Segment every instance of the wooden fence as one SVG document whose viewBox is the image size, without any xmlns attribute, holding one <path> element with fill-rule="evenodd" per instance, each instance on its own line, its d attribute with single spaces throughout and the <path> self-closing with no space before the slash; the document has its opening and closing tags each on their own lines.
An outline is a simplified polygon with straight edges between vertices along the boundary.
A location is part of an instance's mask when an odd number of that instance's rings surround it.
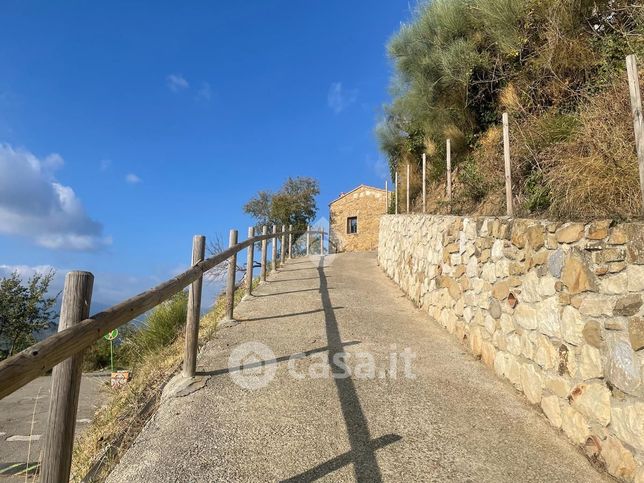
<svg viewBox="0 0 644 483">
<path fill-rule="evenodd" d="M 90 272 L 71 271 L 65 277 L 59 326 L 57 333 L 0 363 L 0 399 L 7 396 L 53 367 L 50 410 L 44 439 L 40 478 L 44 483 L 56 483 L 69 480 L 83 356 L 84 351 L 106 334 L 150 310 L 190 285 L 185 333 L 185 350 L 183 373 L 184 377 L 195 377 L 203 274 L 222 263 L 228 261 L 226 292 L 226 317 L 232 320 L 237 254 L 247 248 L 246 289 L 250 295 L 253 276 L 254 245 L 260 241 L 262 245 L 260 263 L 261 280 L 266 280 L 267 260 L 267 243 L 272 242 L 272 270 L 277 269 L 277 243 L 281 243 L 280 260 L 284 264 L 286 253 L 292 258 L 294 235 L 306 234 L 306 254 L 309 255 L 310 235 L 320 236 L 320 255 L 324 255 L 324 229 L 295 231 L 292 226 L 273 227 L 272 234 L 265 225 L 260 236 L 252 227 L 248 229 L 248 240 L 237 242 L 237 230 L 231 230 L 228 249 L 205 259 L 205 237 L 199 234 L 193 238 L 192 267 L 173 278 L 90 317 L 90 309 L 94 276 Z"/>
</svg>

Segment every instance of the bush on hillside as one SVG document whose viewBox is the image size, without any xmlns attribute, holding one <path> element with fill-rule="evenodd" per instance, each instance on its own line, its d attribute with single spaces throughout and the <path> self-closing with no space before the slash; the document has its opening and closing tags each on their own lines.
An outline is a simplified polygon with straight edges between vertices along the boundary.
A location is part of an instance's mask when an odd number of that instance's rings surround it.
<svg viewBox="0 0 644 483">
<path fill-rule="evenodd" d="M 630 53 L 644 54 L 644 8 L 633 0 L 434 0 L 420 5 L 412 22 L 403 26 L 390 42 L 388 50 L 395 67 L 392 89 L 393 98 L 376 130 L 381 149 L 388 157 L 392 174 L 397 171 L 402 181 L 406 163 L 420 164 L 422 152 L 430 153 L 430 183 L 444 177 L 445 139 L 451 137 L 453 166 L 463 163 L 460 198 L 469 197 L 474 202 L 461 205 L 471 210 L 481 209 L 503 184 L 503 153 L 499 125 L 502 111 L 510 114 L 514 189 L 519 214 L 542 213 L 565 217 L 605 216 L 630 216 L 638 212 L 633 183 L 637 182 L 634 143 L 622 143 L 632 134 L 632 127 L 622 130 L 631 121 L 625 82 L 625 56 Z M 606 107 L 602 120 L 597 105 Z M 616 200 L 605 205 L 604 201 L 612 196 Z M 482 177 L 483 185 L 472 183 Z M 601 137 L 592 135 L 598 127 Z M 480 186 L 487 187 L 482 197 Z"/>
<path fill-rule="evenodd" d="M 181 335 L 187 316 L 187 292 L 182 291 L 153 309 L 139 328 L 130 324 L 119 329 L 119 336 L 114 345 L 114 369 L 131 368 L 139 362 L 147 355 L 170 345 Z M 102 370 L 110 367 L 110 343 L 102 338 L 85 352 L 83 368 L 86 371 Z"/>
</svg>

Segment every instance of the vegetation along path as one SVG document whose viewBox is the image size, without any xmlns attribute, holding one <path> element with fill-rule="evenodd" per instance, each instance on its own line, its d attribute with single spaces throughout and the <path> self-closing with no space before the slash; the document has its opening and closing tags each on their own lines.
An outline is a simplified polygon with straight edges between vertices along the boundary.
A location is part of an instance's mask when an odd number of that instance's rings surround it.
<svg viewBox="0 0 644 483">
<path fill-rule="evenodd" d="M 157 414 L 111 474 L 109 481 L 310 481 L 321 478 L 330 481 L 601 481 L 609 478 L 598 471 L 519 394 L 463 350 L 453 338 L 410 303 L 377 266 L 375 254 L 344 254 L 335 256 L 303 258 L 290 261 L 236 308 L 237 325 L 228 324 L 200 351 L 197 383 L 167 392 Z"/>
</svg>

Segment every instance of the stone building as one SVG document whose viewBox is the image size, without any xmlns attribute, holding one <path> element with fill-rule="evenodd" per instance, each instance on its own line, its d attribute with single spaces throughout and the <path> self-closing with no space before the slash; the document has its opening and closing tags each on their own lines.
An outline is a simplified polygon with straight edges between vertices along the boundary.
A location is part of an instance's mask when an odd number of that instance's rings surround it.
<svg viewBox="0 0 644 483">
<path fill-rule="evenodd" d="M 329 204 L 330 242 L 330 253 L 349 251 L 369 251 L 377 249 L 380 217 L 387 212 L 387 196 L 385 190 L 365 185 L 361 185 L 356 188 L 340 196 Z"/>
</svg>

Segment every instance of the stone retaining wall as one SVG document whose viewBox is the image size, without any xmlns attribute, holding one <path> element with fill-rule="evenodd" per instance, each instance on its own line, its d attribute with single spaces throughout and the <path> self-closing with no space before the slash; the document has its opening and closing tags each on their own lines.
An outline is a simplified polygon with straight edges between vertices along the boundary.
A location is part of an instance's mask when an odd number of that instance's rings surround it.
<svg viewBox="0 0 644 483">
<path fill-rule="evenodd" d="M 507 379 L 535 405 L 539 405 L 552 425 L 561 429 L 592 458 L 604 463 L 609 472 L 622 480 L 644 482 L 644 223 L 614 225 L 609 221 L 564 224 L 537 220 L 420 215 L 386 215 L 381 218 L 378 257 L 381 267 L 409 296 L 413 301 L 460 340 L 500 377 Z"/>
</svg>

